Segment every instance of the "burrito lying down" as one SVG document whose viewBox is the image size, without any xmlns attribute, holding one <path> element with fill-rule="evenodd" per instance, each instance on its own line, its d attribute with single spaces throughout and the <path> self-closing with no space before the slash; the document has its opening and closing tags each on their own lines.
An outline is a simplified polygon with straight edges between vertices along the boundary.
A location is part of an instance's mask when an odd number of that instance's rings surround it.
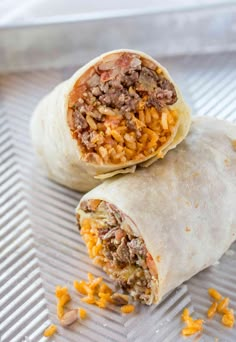
<svg viewBox="0 0 236 342">
<path fill-rule="evenodd" d="M 133 298 L 147 304 L 158 303 L 163 296 L 198 272 L 216 262 L 236 239 L 236 125 L 214 119 L 202 118 L 194 121 L 190 132 L 185 141 L 180 144 L 178 148 L 172 151 L 162 160 L 145 169 L 140 169 L 133 175 L 118 176 L 105 182 L 85 195 L 81 200 L 76 212 L 81 234 L 88 248 L 89 256 L 93 259 L 95 264 L 101 266 L 124 290 L 128 291 Z"/>
<path fill-rule="evenodd" d="M 134 172 L 136 164 L 143 163 L 148 160 L 151 164 L 156 158 L 161 158 L 171 149 L 184 139 L 188 132 L 190 124 L 190 110 L 184 101 L 180 92 L 165 69 L 149 56 L 140 52 L 129 50 L 120 50 L 107 53 L 93 60 L 75 73 L 71 78 L 58 86 L 40 102 L 34 113 L 31 126 L 32 140 L 50 178 L 69 187 L 85 192 L 100 183 L 102 179 L 121 173 Z"/>
</svg>

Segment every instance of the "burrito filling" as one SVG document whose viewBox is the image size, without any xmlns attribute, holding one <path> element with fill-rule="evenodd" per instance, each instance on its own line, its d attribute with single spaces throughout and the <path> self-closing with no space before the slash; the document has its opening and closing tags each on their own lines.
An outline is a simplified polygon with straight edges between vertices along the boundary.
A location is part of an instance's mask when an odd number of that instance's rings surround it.
<svg viewBox="0 0 236 342">
<path fill-rule="evenodd" d="M 171 107 L 177 100 L 177 95 L 173 85 L 164 75 L 163 71 L 151 61 L 141 57 L 137 54 L 124 52 L 125 53 L 114 53 L 103 58 L 103 61 L 90 68 L 79 80 L 70 93 L 68 113 L 68 121 L 73 137 L 77 140 L 83 160 L 97 164 L 119 164 L 136 161 L 141 162 L 156 154 L 159 149 L 168 143 L 173 136 L 178 124 L 178 115 L 177 110 Z"/>
<path fill-rule="evenodd" d="M 157 301 L 158 276 L 156 267 L 152 257 L 148 251 L 141 236 L 136 236 L 132 231 L 125 216 L 114 206 L 104 201 L 98 200 L 89 200 L 82 203 L 78 211 L 77 216 L 81 234 L 87 246 L 89 255 L 93 260 L 95 264 L 100 266 L 126 291 L 136 300 L 146 304 L 150 304 Z"/>
</svg>

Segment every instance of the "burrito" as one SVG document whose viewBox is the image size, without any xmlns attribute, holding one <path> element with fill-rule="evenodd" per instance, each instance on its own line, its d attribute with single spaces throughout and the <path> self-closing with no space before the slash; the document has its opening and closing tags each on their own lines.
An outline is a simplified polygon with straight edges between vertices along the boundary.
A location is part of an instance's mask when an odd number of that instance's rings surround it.
<svg viewBox="0 0 236 342">
<path fill-rule="evenodd" d="M 193 122 L 189 135 L 176 149 L 172 151 L 162 160 L 145 169 L 138 169 L 134 175 L 117 176 L 108 180 L 86 194 L 81 200 L 76 210 L 77 219 L 81 234 L 87 246 L 88 252 L 95 264 L 101 266 L 105 272 L 136 300 L 146 304 L 157 303 L 169 292 L 201 270 L 215 263 L 236 239 L 236 125 L 214 119 L 201 118 Z"/>
<path fill-rule="evenodd" d="M 160 64 L 146 54 L 130 50 L 117 50 L 104 54 L 93 60 L 75 73 L 71 78 L 58 86 L 40 102 L 34 113 L 31 124 L 31 133 L 34 146 L 50 178 L 68 187 L 81 191 L 86 191 L 101 183 L 102 179 L 107 178 L 119 173 L 129 173 L 134 172 L 137 164 L 147 166 L 152 163 L 158 158 L 163 158 L 167 151 L 173 148 L 184 139 L 188 132 L 190 124 L 190 111 L 181 94 L 168 73 Z"/>
</svg>

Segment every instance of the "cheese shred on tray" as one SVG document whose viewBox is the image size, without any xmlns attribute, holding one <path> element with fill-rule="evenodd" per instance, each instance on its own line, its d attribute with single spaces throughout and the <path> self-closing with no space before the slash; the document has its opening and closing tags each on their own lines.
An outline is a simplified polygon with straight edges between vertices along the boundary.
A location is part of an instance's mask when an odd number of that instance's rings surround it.
<svg viewBox="0 0 236 342">
<path fill-rule="evenodd" d="M 197 319 L 195 320 L 190 316 L 189 311 L 187 308 L 185 308 L 181 317 L 184 322 L 185 322 L 186 325 L 187 326 L 182 329 L 182 335 L 184 336 L 188 336 L 201 332 L 203 329 L 203 325 L 204 321 L 201 319 Z"/>
<path fill-rule="evenodd" d="M 71 299 L 71 298 L 68 292 L 68 288 L 67 287 L 63 287 L 57 286 L 56 289 L 55 293 L 57 298 L 57 315 L 59 319 L 63 319 L 62 318 L 64 315 L 64 307 Z"/>
<path fill-rule="evenodd" d="M 57 331 L 57 327 L 56 326 L 52 324 L 53 325 L 51 325 L 46 329 L 45 330 L 43 335 L 45 336 L 43 337 L 50 337 L 54 335 Z"/>
<path fill-rule="evenodd" d="M 135 310 L 133 305 L 128 304 L 129 300 L 129 296 L 119 293 L 113 293 L 112 289 L 105 283 L 101 277 L 96 278 L 90 273 L 88 273 L 88 282 L 83 281 L 85 280 L 80 281 L 74 280 L 74 287 L 78 292 L 84 296 L 80 299 L 85 303 L 95 305 L 101 308 L 106 308 L 108 304 L 113 304 L 121 307 L 121 312 L 126 313 L 130 313 Z M 79 312 L 80 316 L 83 315 L 83 312 Z M 123 311 L 122 309 L 123 306 Z"/>
<path fill-rule="evenodd" d="M 235 319 L 234 315 L 234 311 L 228 307 L 229 303 L 229 298 L 227 297 L 223 298 L 221 294 L 217 290 L 213 288 L 209 288 L 208 293 L 213 300 L 214 300 L 208 310 L 206 314 L 209 319 L 211 319 L 218 313 L 222 315 L 221 322 L 225 327 L 232 328 L 234 325 Z M 197 319 L 195 320 L 191 317 L 187 308 L 186 307 L 183 311 L 181 318 L 185 322 L 186 326 L 182 330 L 181 332 L 183 336 L 190 336 L 200 332 L 203 330 L 203 325 L 204 321 L 201 319 Z"/>
<path fill-rule="evenodd" d="M 234 326 L 235 320 L 234 311 L 228 307 L 229 305 L 229 301 L 230 301 L 228 297 L 223 298 L 221 294 L 215 289 L 213 288 L 208 288 L 208 293 L 214 300 L 207 312 L 207 314 L 208 318 L 212 318 L 216 313 L 222 315 L 221 322 L 225 327 L 231 328 Z"/>
</svg>

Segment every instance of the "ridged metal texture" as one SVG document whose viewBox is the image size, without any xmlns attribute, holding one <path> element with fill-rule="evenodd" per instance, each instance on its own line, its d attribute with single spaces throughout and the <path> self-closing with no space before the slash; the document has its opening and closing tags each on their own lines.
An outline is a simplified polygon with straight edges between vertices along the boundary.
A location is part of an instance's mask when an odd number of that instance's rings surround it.
<svg viewBox="0 0 236 342">
<path fill-rule="evenodd" d="M 109 309 L 104 310 L 91 306 L 86 307 L 79 299 L 72 286 L 74 279 L 85 279 L 88 271 L 98 276 L 102 275 L 110 283 L 109 279 L 97 268 L 93 266 L 87 255 L 86 250 L 75 225 L 74 209 L 81 195 L 69 190 L 48 180 L 39 166 L 32 150 L 29 133 L 29 122 L 32 111 L 39 99 L 58 83 L 70 75 L 74 70 L 49 71 L 12 74 L 0 77 L 0 202 L 0 218 L 1 222 L 0 237 L 0 249 L 1 253 L 0 274 L 1 296 L 0 300 L 1 342 L 44 341 L 43 330 L 52 322 L 57 323 L 54 290 L 57 284 L 68 285 L 73 299 L 70 307 L 85 306 L 89 313 L 89 319 L 68 329 L 58 328 L 60 332 L 51 339 L 55 341 L 97 341 L 101 342 L 110 341 L 150 341 L 161 342 L 182 341 L 180 334 L 181 327 L 180 314 L 183 308 L 187 306 L 198 316 L 204 317 L 210 302 L 207 293 L 207 288 L 212 285 L 231 298 L 231 306 L 236 310 L 236 253 L 231 252 L 224 256 L 220 263 L 202 272 L 172 293 L 157 307 L 138 306 L 135 314 L 123 317 L 118 310 Z M 179 84 L 195 115 L 215 116 L 236 122 L 236 53 L 227 53 L 218 55 L 196 56 L 161 59 L 162 63 L 167 66 L 173 76 Z M 204 335 L 198 340 L 205 341 L 236 341 L 236 329 L 227 329 L 220 324 L 218 318 L 207 322 Z M 236 244 L 230 248 L 236 252 Z"/>
</svg>

